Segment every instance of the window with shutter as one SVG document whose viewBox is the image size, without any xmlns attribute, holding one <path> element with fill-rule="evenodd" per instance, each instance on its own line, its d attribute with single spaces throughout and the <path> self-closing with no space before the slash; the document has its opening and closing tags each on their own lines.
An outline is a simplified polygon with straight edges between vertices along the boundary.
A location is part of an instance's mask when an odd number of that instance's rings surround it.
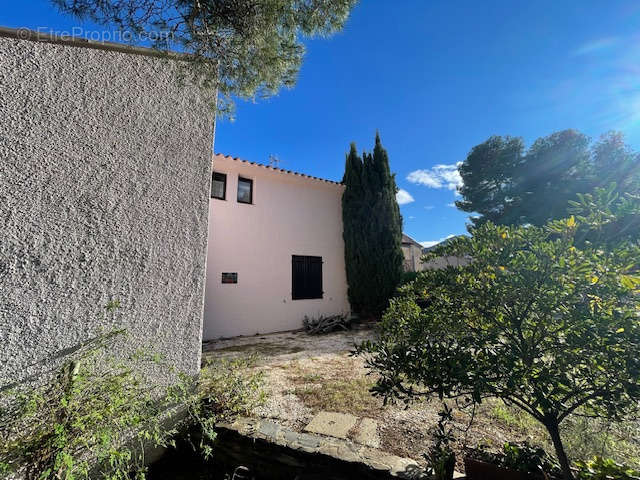
<svg viewBox="0 0 640 480">
<path fill-rule="evenodd" d="M 323 298 L 322 283 L 322 257 L 292 255 L 292 300 L 313 299 L 319 299 Z"/>
</svg>

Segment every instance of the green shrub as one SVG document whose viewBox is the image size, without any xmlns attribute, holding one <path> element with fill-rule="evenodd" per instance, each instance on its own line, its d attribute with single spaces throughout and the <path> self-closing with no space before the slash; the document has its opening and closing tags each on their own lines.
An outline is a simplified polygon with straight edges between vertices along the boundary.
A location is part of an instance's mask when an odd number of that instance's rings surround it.
<svg viewBox="0 0 640 480">
<path fill-rule="evenodd" d="M 242 358 L 230 359 L 219 359 L 211 358 L 207 359 L 195 384 L 189 377 L 182 376 L 183 381 L 171 388 L 170 395 L 175 401 L 186 403 L 191 424 L 196 426 L 198 434 L 197 443 L 193 446 L 202 453 L 205 459 L 211 457 L 213 453 L 213 447 L 216 436 L 215 425 L 220 422 L 226 422 L 238 415 L 247 415 L 256 407 L 263 404 L 265 398 L 265 394 L 262 388 L 264 376 L 262 372 L 252 371 L 256 361 L 255 355 Z M 195 390 L 196 394 L 189 394 Z"/>
<path fill-rule="evenodd" d="M 95 477 L 114 480 L 128 478 L 132 471 L 136 477 L 144 477 L 144 445 L 169 445 L 174 431 L 162 426 L 169 407 L 163 399 L 161 388 L 145 382 L 139 367 L 145 364 L 155 364 L 161 361 L 157 356 L 148 356 L 138 352 L 123 360 L 101 359 L 101 354 L 109 342 L 124 332 L 114 332 L 101 338 L 66 362 L 54 378 L 40 386 L 20 386 L 2 396 L 0 415 L 0 479 L 15 471 L 29 479 L 71 479 Z"/>
<path fill-rule="evenodd" d="M 638 316 L 640 284 L 640 245 L 623 239 L 618 243 L 594 243 L 582 241 L 584 232 L 595 232 L 606 215 L 594 212 L 549 223 L 546 227 L 501 227 L 489 223 L 474 229 L 472 238 L 455 238 L 447 247 L 449 255 L 468 255 L 474 259 L 469 265 L 421 272 L 409 291 L 391 301 L 380 325 L 380 337 L 373 342 L 364 342 L 356 351 L 366 356 L 366 366 L 379 376 L 373 393 L 391 401 L 403 401 L 408 405 L 420 398 L 432 396 L 448 399 L 464 398 L 478 405 L 488 398 L 498 398 L 528 414 L 546 429 L 566 479 L 572 479 L 571 460 L 566 451 L 561 428 L 570 416 L 581 413 L 608 421 L 618 421 L 635 414 L 640 396 L 640 353 Z"/>
<path fill-rule="evenodd" d="M 578 479 L 583 480 L 638 480 L 640 477 L 640 472 L 629 467 L 618 463 L 611 459 L 607 459 L 600 457 L 596 457 L 588 462 L 577 462 L 576 465 L 578 469 Z"/>
<path fill-rule="evenodd" d="M 559 466 L 540 446 L 533 446 L 526 442 L 519 444 L 518 443 L 506 442 L 503 447 L 503 456 L 502 466 L 526 473 L 539 473 L 543 472 L 548 473 L 554 471 L 559 471 Z"/>
<path fill-rule="evenodd" d="M 475 459 L 496 465 L 505 468 L 539 476 L 550 475 L 557 477 L 561 477 L 562 473 L 558 464 L 552 457 L 548 455 L 542 447 L 532 445 L 527 442 L 519 443 L 505 442 L 501 452 L 495 453 L 488 450 L 487 445 L 482 445 L 477 448 L 468 450 L 468 455 Z"/>
<path fill-rule="evenodd" d="M 418 275 L 419 272 L 407 271 L 408 272 L 403 272 L 402 278 L 399 286 L 402 287 L 411 283 L 417 279 Z"/>
<path fill-rule="evenodd" d="M 216 422 L 247 412 L 262 400 L 261 374 L 247 372 L 252 360 L 238 360 L 210 362 L 197 378 L 178 373 L 164 363 L 160 356 L 139 352 L 118 360 L 104 357 L 110 342 L 124 333 L 120 331 L 102 337 L 67 361 L 51 380 L 38 387 L 22 386 L 4 394 L 0 401 L 0 479 L 9 477 L 16 472 L 28 480 L 70 480 L 96 478 L 108 480 L 145 479 L 145 447 L 173 446 L 180 426 L 193 425 L 200 433 L 197 448 L 206 457 L 211 456 Z M 168 388 L 147 380 L 142 371 L 176 375 L 176 382 Z M 188 413 L 185 425 L 178 423 L 185 408 Z"/>
<path fill-rule="evenodd" d="M 443 403 L 441 411 L 438 413 L 439 419 L 437 426 L 434 430 L 433 434 L 435 443 L 428 453 L 424 455 L 427 465 L 427 474 L 431 476 L 434 480 L 449 480 L 453 479 L 456 457 L 451 445 L 455 439 L 453 433 L 451 425 L 453 419 L 451 407 Z"/>
<path fill-rule="evenodd" d="M 587 459 L 596 456 L 603 456 L 636 468 L 640 468 L 640 426 L 636 420 L 630 419 L 623 421 L 610 421 L 605 419 L 591 418 L 582 411 L 578 411 L 577 414 L 569 416 L 562 425 L 561 432 L 568 455 L 575 459 Z M 490 421 L 495 421 L 512 433 L 513 438 L 527 438 L 533 443 L 542 446 L 547 452 L 553 452 L 553 447 L 542 425 L 525 412 L 511 405 L 507 405 L 500 401 L 488 400 L 478 411 L 487 416 Z"/>
<path fill-rule="evenodd" d="M 624 463 L 635 468 L 640 468 L 640 426 L 636 420 L 617 421 L 613 422 L 605 419 L 591 418 L 582 414 L 569 417 L 563 427 L 563 435 L 566 441 L 567 450 L 574 459 L 587 459 L 596 456 L 600 456 Z"/>
</svg>

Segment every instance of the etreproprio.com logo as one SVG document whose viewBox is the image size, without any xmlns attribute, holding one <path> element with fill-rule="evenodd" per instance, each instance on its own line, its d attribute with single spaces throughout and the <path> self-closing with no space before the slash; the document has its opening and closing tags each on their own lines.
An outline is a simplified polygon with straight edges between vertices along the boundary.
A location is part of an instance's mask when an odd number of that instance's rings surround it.
<svg viewBox="0 0 640 480">
<path fill-rule="evenodd" d="M 75 26 L 70 29 L 64 30 L 57 30 L 46 27 L 40 27 L 33 29 L 21 28 L 17 29 L 17 37 L 24 40 L 28 39 L 38 34 L 44 34 L 64 39 L 79 38 L 99 42 L 134 43 L 149 41 L 153 42 L 158 40 L 167 41 L 171 41 L 172 33 L 168 32 L 136 32 L 116 30 L 90 30 L 79 26 Z"/>
</svg>

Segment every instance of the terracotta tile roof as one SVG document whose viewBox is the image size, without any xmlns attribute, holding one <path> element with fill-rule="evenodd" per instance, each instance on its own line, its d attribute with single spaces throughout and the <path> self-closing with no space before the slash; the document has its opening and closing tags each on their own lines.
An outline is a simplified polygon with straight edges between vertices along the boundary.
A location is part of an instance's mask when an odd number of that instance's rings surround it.
<svg viewBox="0 0 640 480">
<path fill-rule="evenodd" d="M 276 167 L 271 166 L 245 160 L 227 155 L 217 153 L 213 155 L 213 162 L 217 158 L 223 158 L 232 160 L 243 163 L 260 167 L 269 170 L 285 174 L 291 175 L 308 179 L 336 185 L 343 185 L 342 182 L 338 182 L 330 180 L 308 175 L 290 170 L 281 169 Z"/>
</svg>

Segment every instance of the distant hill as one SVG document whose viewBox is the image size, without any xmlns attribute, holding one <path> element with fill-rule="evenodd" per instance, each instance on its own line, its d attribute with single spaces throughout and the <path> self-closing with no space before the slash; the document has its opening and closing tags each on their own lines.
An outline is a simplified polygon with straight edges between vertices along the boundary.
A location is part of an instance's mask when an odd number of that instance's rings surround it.
<svg viewBox="0 0 640 480">
<path fill-rule="evenodd" d="M 423 248 L 422 251 L 423 254 L 431 251 L 437 248 L 445 245 L 452 241 L 453 239 L 465 237 L 467 235 L 458 235 L 449 238 L 432 246 Z"/>
</svg>

